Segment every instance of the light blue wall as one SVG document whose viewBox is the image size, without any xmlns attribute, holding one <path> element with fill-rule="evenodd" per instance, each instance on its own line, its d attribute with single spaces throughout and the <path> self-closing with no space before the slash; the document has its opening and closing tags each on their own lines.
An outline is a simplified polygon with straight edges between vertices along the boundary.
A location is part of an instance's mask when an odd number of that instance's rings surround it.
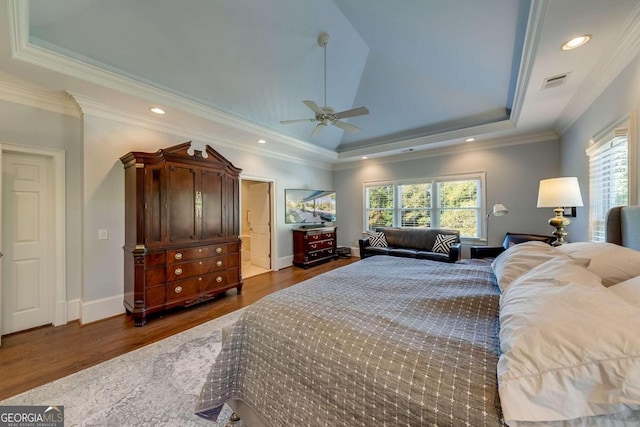
<svg viewBox="0 0 640 427">
<path fill-rule="evenodd" d="M 571 241 L 588 241 L 588 212 L 587 207 L 589 203 L 588 184 L 588 158 L 585 152 L 593 136 L 633 111 L 637 111 L 640 107 L 640 55 L 637 55 L 630 63 L 578 119 L 561 137 L 561 171 L 564 176 L 577 176 L 580 183 L 585 207 L 578 209 L 578 217 L 573 220 L 569 230 Z M 636 186 L 640 192 L 640 181 Z M 640 165 L 640 161 L 635 164 Z"/>
<path fill-rule="evenodd" d="M 84 300 L 94 300 L 106 298 L 123 292 L 123 275 L 119 273 L 123 269 L 124 219 L 124 170 L 119 158 L 130 151 L 141 151 L 154 152 L 159 149 L 186 142 L 187 138 L 89 115 L 84 116 L 84 211 Z M 276 222 L 276 253 L 272 255 L 278 265 L 289 266 L 293 250 L 291 226 L 284 224 L 284 188 L 333 188 L 332 170 L 295 163 L 224 146 L 212 146 L 216 151 L 243 170 L 242 175 L 274 181 L 275 209 L 273 217 Z M 98 240 L 98 229 L 109 229 L 109 240 Z"/>
<path fill-rule="evenodd" d="M 363 161 L 354 167 L 338 167 L 334 174 L 334 181 L 337 192 L 337 209 L 338 241 L 339 245 L 357 247 L 357 241 L 361 236 L 364 229 L 363 203 L 363 186 L 365 182 L 410 179 L 481 172 L 486 172 L 486 200 L 488 207 L 498 202 L 506 205 L 510 212 L 506 217 L 489 217 L 489 243 L 493 245 L 500 244 L 506 231 L 549 234 L 553 231 L 547 223 L 548 219 L 553 216 L 552 210 L 536 208 L 538 184 L 540 179 L 548 178 L 557 176 L 560 168 L 559 155 L 559 145 L 557 141 L 550 141 L 509 146 L 501 148 L 481 149 L 434 157 L 418 158 L 410 160 L 381 162 L 374 159 Z M 464 249 L 463 255 L 469 251 Z"/>
<path fill-rule="evenodd" d="M 0 100 L 0 142 L 39 148 L 45 148 L 65 151 L 65 184 L 66 218 L 65 224 L 66 230 L 66 262 L 67 296 L 68 300 L 78 299 L 81 295 L 82 273 L 81 241 L 82 225 L 81 212 L 82 155 L 82 124 L 80 118 L 52 112 L 41 109 Z"/>
</svg>

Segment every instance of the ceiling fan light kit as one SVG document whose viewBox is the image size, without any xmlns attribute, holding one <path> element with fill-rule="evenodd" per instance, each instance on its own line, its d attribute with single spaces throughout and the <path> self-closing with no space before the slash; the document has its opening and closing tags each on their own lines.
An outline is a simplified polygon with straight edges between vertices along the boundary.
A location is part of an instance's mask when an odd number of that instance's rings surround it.
<svg viewBox="0 0 640 427">
<path fill-rule="evenodd" d="M 334 108 L 327 106 L 327 56 L 326 49 L 329 39 L 329 35 L 323 32 L 318 35 L 317 44 L 324 49 L 324 107 L 319 107 L 313 100 L 304 100 L 303 103 L 315 113 L 315 118 L 287 120 L 280 121 L 281 124 L 287 124 L 303 122 L 318 122 L 311 135 L 313 137 L 319 136 L 323 128 L 330 124 L 349 132 L 355 133 L 361 131 L 358 127 L 341 120 L 342 119 L 370 114 L 366 107 L 359 107 L 335 113 Z"/>
</svg>

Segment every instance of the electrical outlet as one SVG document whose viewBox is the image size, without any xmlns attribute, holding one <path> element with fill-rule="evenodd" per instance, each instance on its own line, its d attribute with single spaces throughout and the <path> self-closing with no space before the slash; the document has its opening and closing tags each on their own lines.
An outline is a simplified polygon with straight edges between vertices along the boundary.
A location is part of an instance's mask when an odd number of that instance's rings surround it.
<svg viewBox="0 0 640 427">
<path fill-rule="evenodd" d="M 108 238 L 108 230 L 106 229 L 99 229 L 98 232 L 98 239 L 101 240 L 107 240 Z"/>
</svg>

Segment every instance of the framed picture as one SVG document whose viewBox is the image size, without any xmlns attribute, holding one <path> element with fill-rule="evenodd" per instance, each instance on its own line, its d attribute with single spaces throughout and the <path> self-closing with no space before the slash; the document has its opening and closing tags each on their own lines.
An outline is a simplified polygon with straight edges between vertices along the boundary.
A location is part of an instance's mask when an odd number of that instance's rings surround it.
<svg viewBox="0 0 640 427">
<path fill-rule="evenodd" d="M 576 213 L 577 213 L 576 207 L 565 207 L 564 210 L 563 216 L 568 217 L 576 217 Z"/>
</svg>

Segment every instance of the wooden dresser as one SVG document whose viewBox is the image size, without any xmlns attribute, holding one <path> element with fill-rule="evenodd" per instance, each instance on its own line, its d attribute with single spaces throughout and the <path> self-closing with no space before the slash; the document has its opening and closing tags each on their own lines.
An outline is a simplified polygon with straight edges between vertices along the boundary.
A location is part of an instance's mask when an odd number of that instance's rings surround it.
<svg viewBox="0 0 640 427">
<path fill-rule="evenodd" d="M 329 227 L 320 226 L 316 227 L 310 227 L 298 228 L 293 230 L 293 242 L 294 252 L 293 265 L 300 266 L 306 268 L 329 260 L 338 258 L 336 233 L 337 227 Z"/>
<path fill-rule="evenodd" d="M 243 284 L 241 270 L 241 241 L 239 237 L 239 175 L 241 171 L 209 146 L 204 151 L 192 148 L 188 142 L 152 153 L 132 152 L 121 157 L 125 172 L 124 307 L 134 319 L 136 326 L 144 326 L 148 314 L 179 306 L 188 306 L 211 298 L 234 287 L 240 294 Z"/>
</svg>

